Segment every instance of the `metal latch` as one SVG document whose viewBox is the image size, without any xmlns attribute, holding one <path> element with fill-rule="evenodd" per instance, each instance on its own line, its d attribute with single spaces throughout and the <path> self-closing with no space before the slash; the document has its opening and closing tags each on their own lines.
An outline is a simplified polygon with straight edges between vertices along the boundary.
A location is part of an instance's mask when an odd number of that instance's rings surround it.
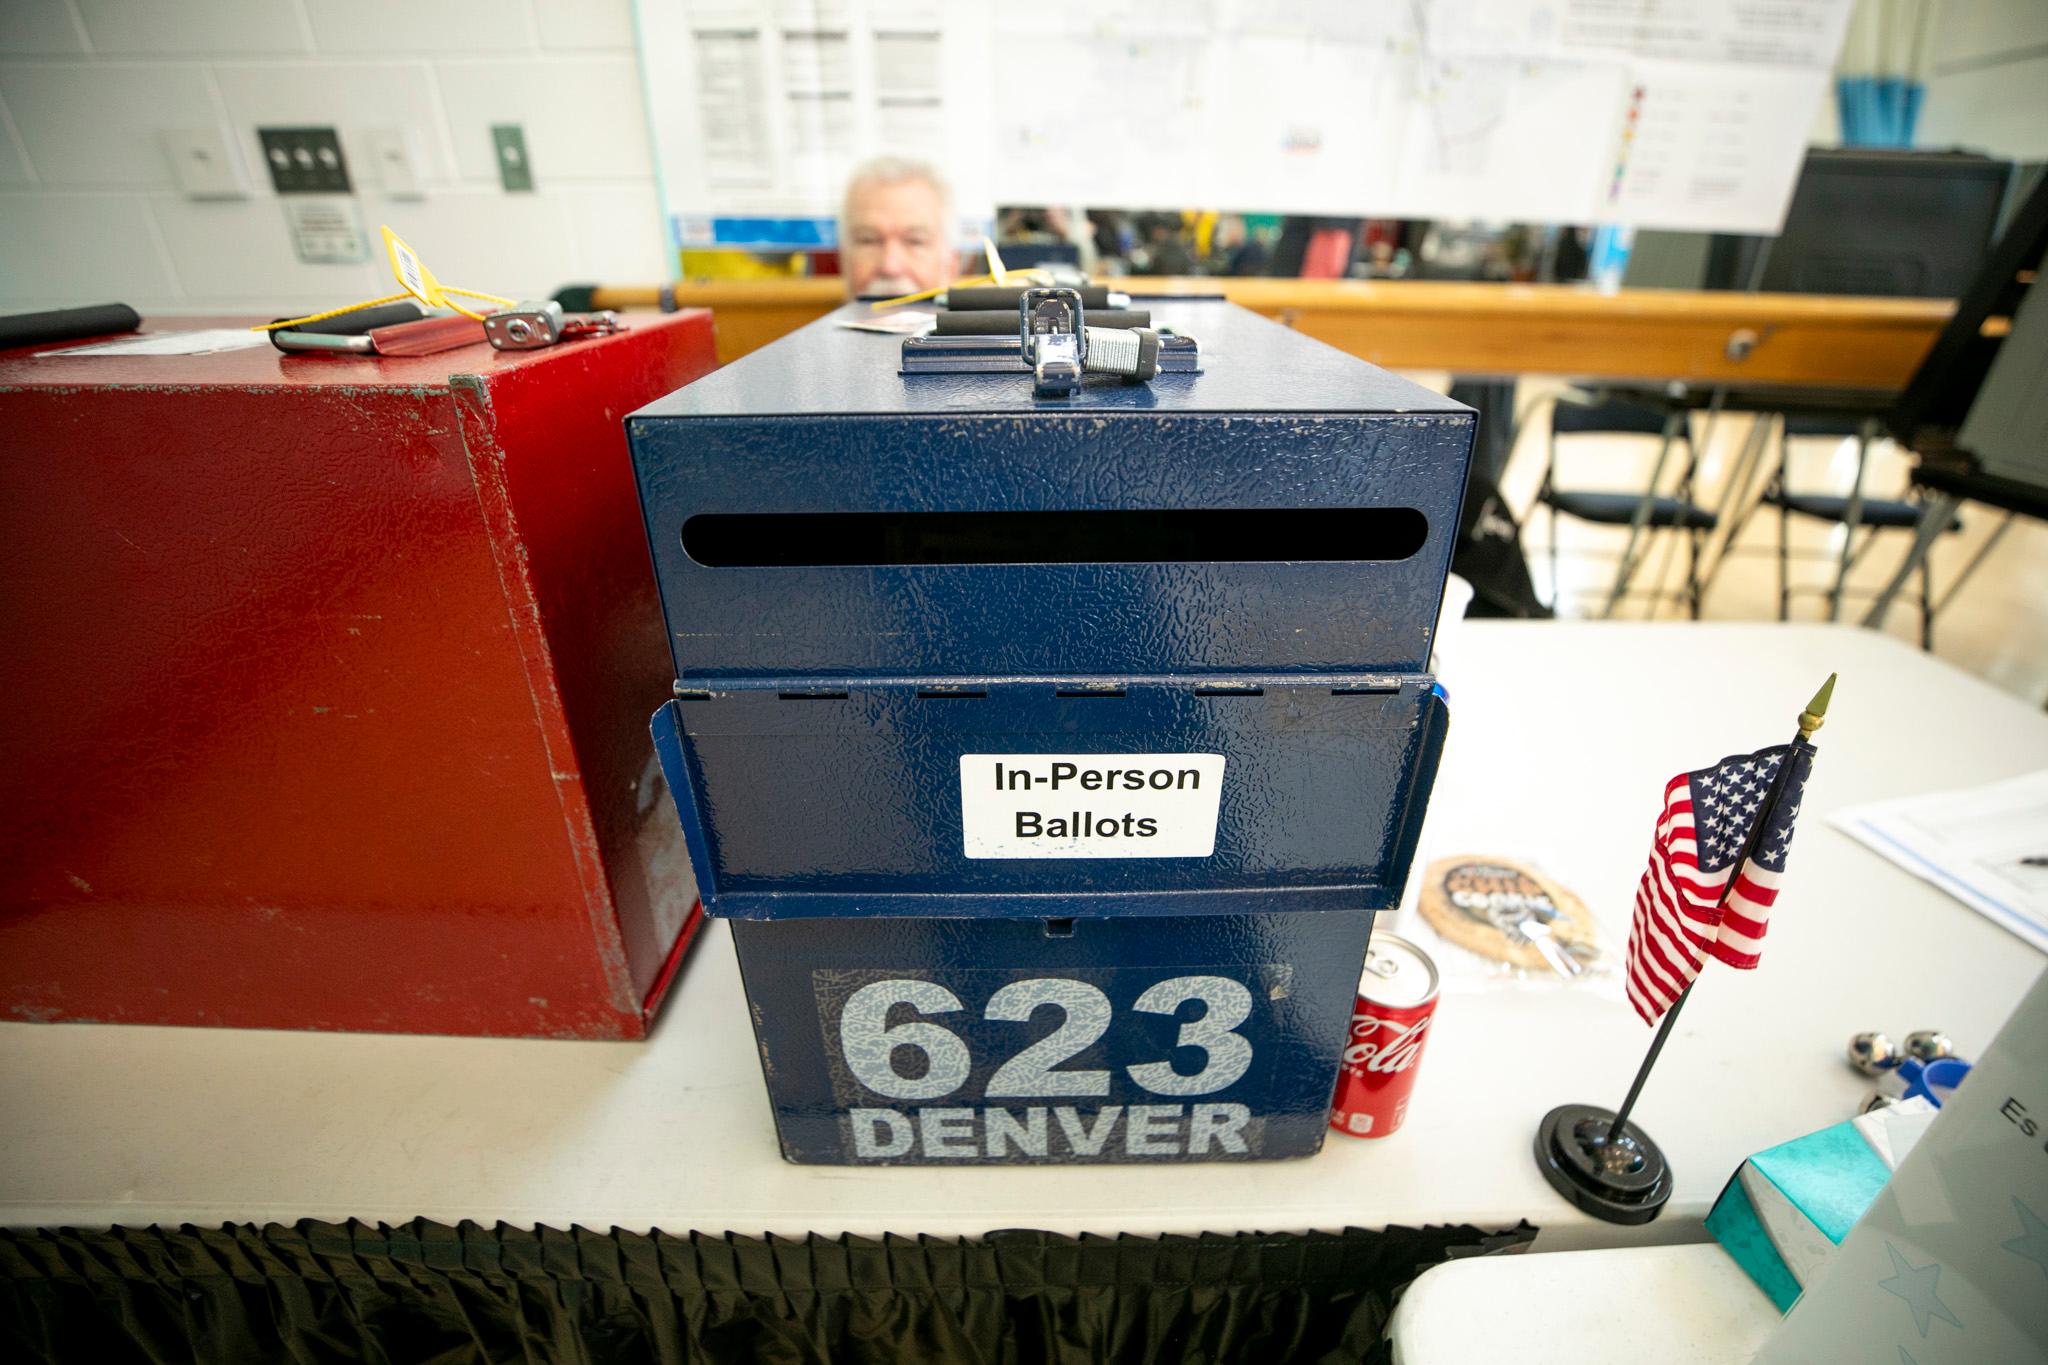
<svg viewBox="0 0 2048 1365">
<path fill-rule="evenodd" d="M 1019 303 L 1019 336 L 1023 362 L 1034 374 L 1034 398 L 1067 398 L 1078 392 L 1089 345 L 1082 300 L 1078 290 L 1058 287 L 1033 287 L 1023 291 Z"/>
<path fill-rule="evenodd" d="M 1161 373 L 1195 373 L 1200 371 L 1200 349 L 1195 339 L 1144 328 L 1088 327 L 1080 293 L 1072 288 L 1036 287 L 1024 290 L 1019 301 L 1017 335 L 949 335 L 905 337 L 901 348 L 903 374 L 944 374 L 1014 372 L 1020 364 L 1034 375 L 1034 397 L 1064 399 L 1079 394 L 1084 373 L 1113 374 L 1142 383 Z"/>
</svg>

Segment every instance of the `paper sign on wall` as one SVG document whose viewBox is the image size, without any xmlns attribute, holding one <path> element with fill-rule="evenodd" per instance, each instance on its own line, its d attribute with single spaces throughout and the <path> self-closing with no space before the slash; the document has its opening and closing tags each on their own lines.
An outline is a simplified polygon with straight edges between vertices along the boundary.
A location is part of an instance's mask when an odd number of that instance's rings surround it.
<svg viewBox="0 0 2048 1365">
<path fill-rule="evenodd" d="M 1852 0 L 1459 0 L 1311 5 L 1260 0 L 1208 0 L 1198 5 L 1102 5 L 1099 0 L 1040 0 L 1032 5 L 942 4 L 927 0 L 640 0 L 644 56 L 659 163 L 682 245 L 742 242 L 746 224 L 781 224 L 783 244 L 828 246 L 847 175 L 862 158 L 885 153 L 933 161 L 953 182 L 956 212 L 977 217 L 999 203 L 1580 223 L 1730 232 L 1777 232 L 1845 30 Z M 1132 117 L 1104 118 L 1102 100 L 1124 100 Z"/>
</svg>

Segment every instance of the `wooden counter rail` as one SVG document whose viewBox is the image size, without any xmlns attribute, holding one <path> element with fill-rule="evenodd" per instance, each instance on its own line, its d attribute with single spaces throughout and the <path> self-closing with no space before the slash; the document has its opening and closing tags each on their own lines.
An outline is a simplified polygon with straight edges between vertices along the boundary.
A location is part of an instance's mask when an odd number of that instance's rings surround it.
<svg viewBox="0 0 2048 1365">
<path fill-rule="evenodd" d="M 1543 373 L 1588 378 L 1895 390 L 1904 385 L 1952 311 L 1950 301 L 1637 289 L 1606 296 L 1579 286 L 1392 281 L 1307 281 L 1298 279 L 1133 277 L 1109 282 L 1136 295 L 1212 295 L 1216 293 L 1368 361 L 1389 367 L 1480 374 Z M 721 361 L 734 359 L 816 318 L 843 301 L 842 283 L 835 277 L 760 281 L 695 281 L 672 286 L 675 305 L 713 308 Z M 657 307 L 671 290 L 652 286 L 600 287 L 594 306 L 621 309 Z"/>
</svg>

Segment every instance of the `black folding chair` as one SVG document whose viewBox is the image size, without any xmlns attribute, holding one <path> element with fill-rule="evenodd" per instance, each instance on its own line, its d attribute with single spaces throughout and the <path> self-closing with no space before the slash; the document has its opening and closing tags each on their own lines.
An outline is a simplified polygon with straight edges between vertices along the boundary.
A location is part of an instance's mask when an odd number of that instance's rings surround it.
<svg viewBox="0 0 2048 1365">
<path fill-rule="evenodd" d="M 1701 540 L 1719 524 L 1715 514 L 1693 500 L 1697 461 L 1686 408 L 1633 396 L 1599 396 L 1590 401 L 1560 398 L 1553 408 L 1546 466 L 1536 501 L 1549 509 L 1549 551 L 1553 612 L 1560 606 L 1557 518 L 1560 514 L 1598 525 L 1629 526 L 1630 533 L 1602 614 L 1609 617 L 1629 593 L 1629 585 L 1649 550 L 1648 539 L 1661 530 L 1683 531 L 1688 549 L 1687 576 L 1680 595 L 1696 620 L 1699 615 L 1698 563 Z M 1586 490 L 1560 487 L 1556 482 L 1560 435 L 1627 434 L 1658 437 L 1659 449 L 1642 492 Z M 1686 457 L 1672 494 L 1658 492 L 1674 445 L 1683 443 Z"/>
</svg>

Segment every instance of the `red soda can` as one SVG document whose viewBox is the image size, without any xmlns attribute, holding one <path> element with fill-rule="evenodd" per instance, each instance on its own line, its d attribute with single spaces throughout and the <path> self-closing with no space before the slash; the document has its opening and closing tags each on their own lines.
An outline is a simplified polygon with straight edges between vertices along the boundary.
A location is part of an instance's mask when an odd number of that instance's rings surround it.
<svg viewBox="0 0 2048 1365">
<path fill-rule="evenodd" d="M 1333 1104 L 1330 1126 L 1351 1136 L 1379 1138 L 1395 1132 L 1403 1122 L 1439 994 L 1438 970 L 1426 953 L 1405 939 L 1377 932 L 1370 939 Z"/>
</svg>

